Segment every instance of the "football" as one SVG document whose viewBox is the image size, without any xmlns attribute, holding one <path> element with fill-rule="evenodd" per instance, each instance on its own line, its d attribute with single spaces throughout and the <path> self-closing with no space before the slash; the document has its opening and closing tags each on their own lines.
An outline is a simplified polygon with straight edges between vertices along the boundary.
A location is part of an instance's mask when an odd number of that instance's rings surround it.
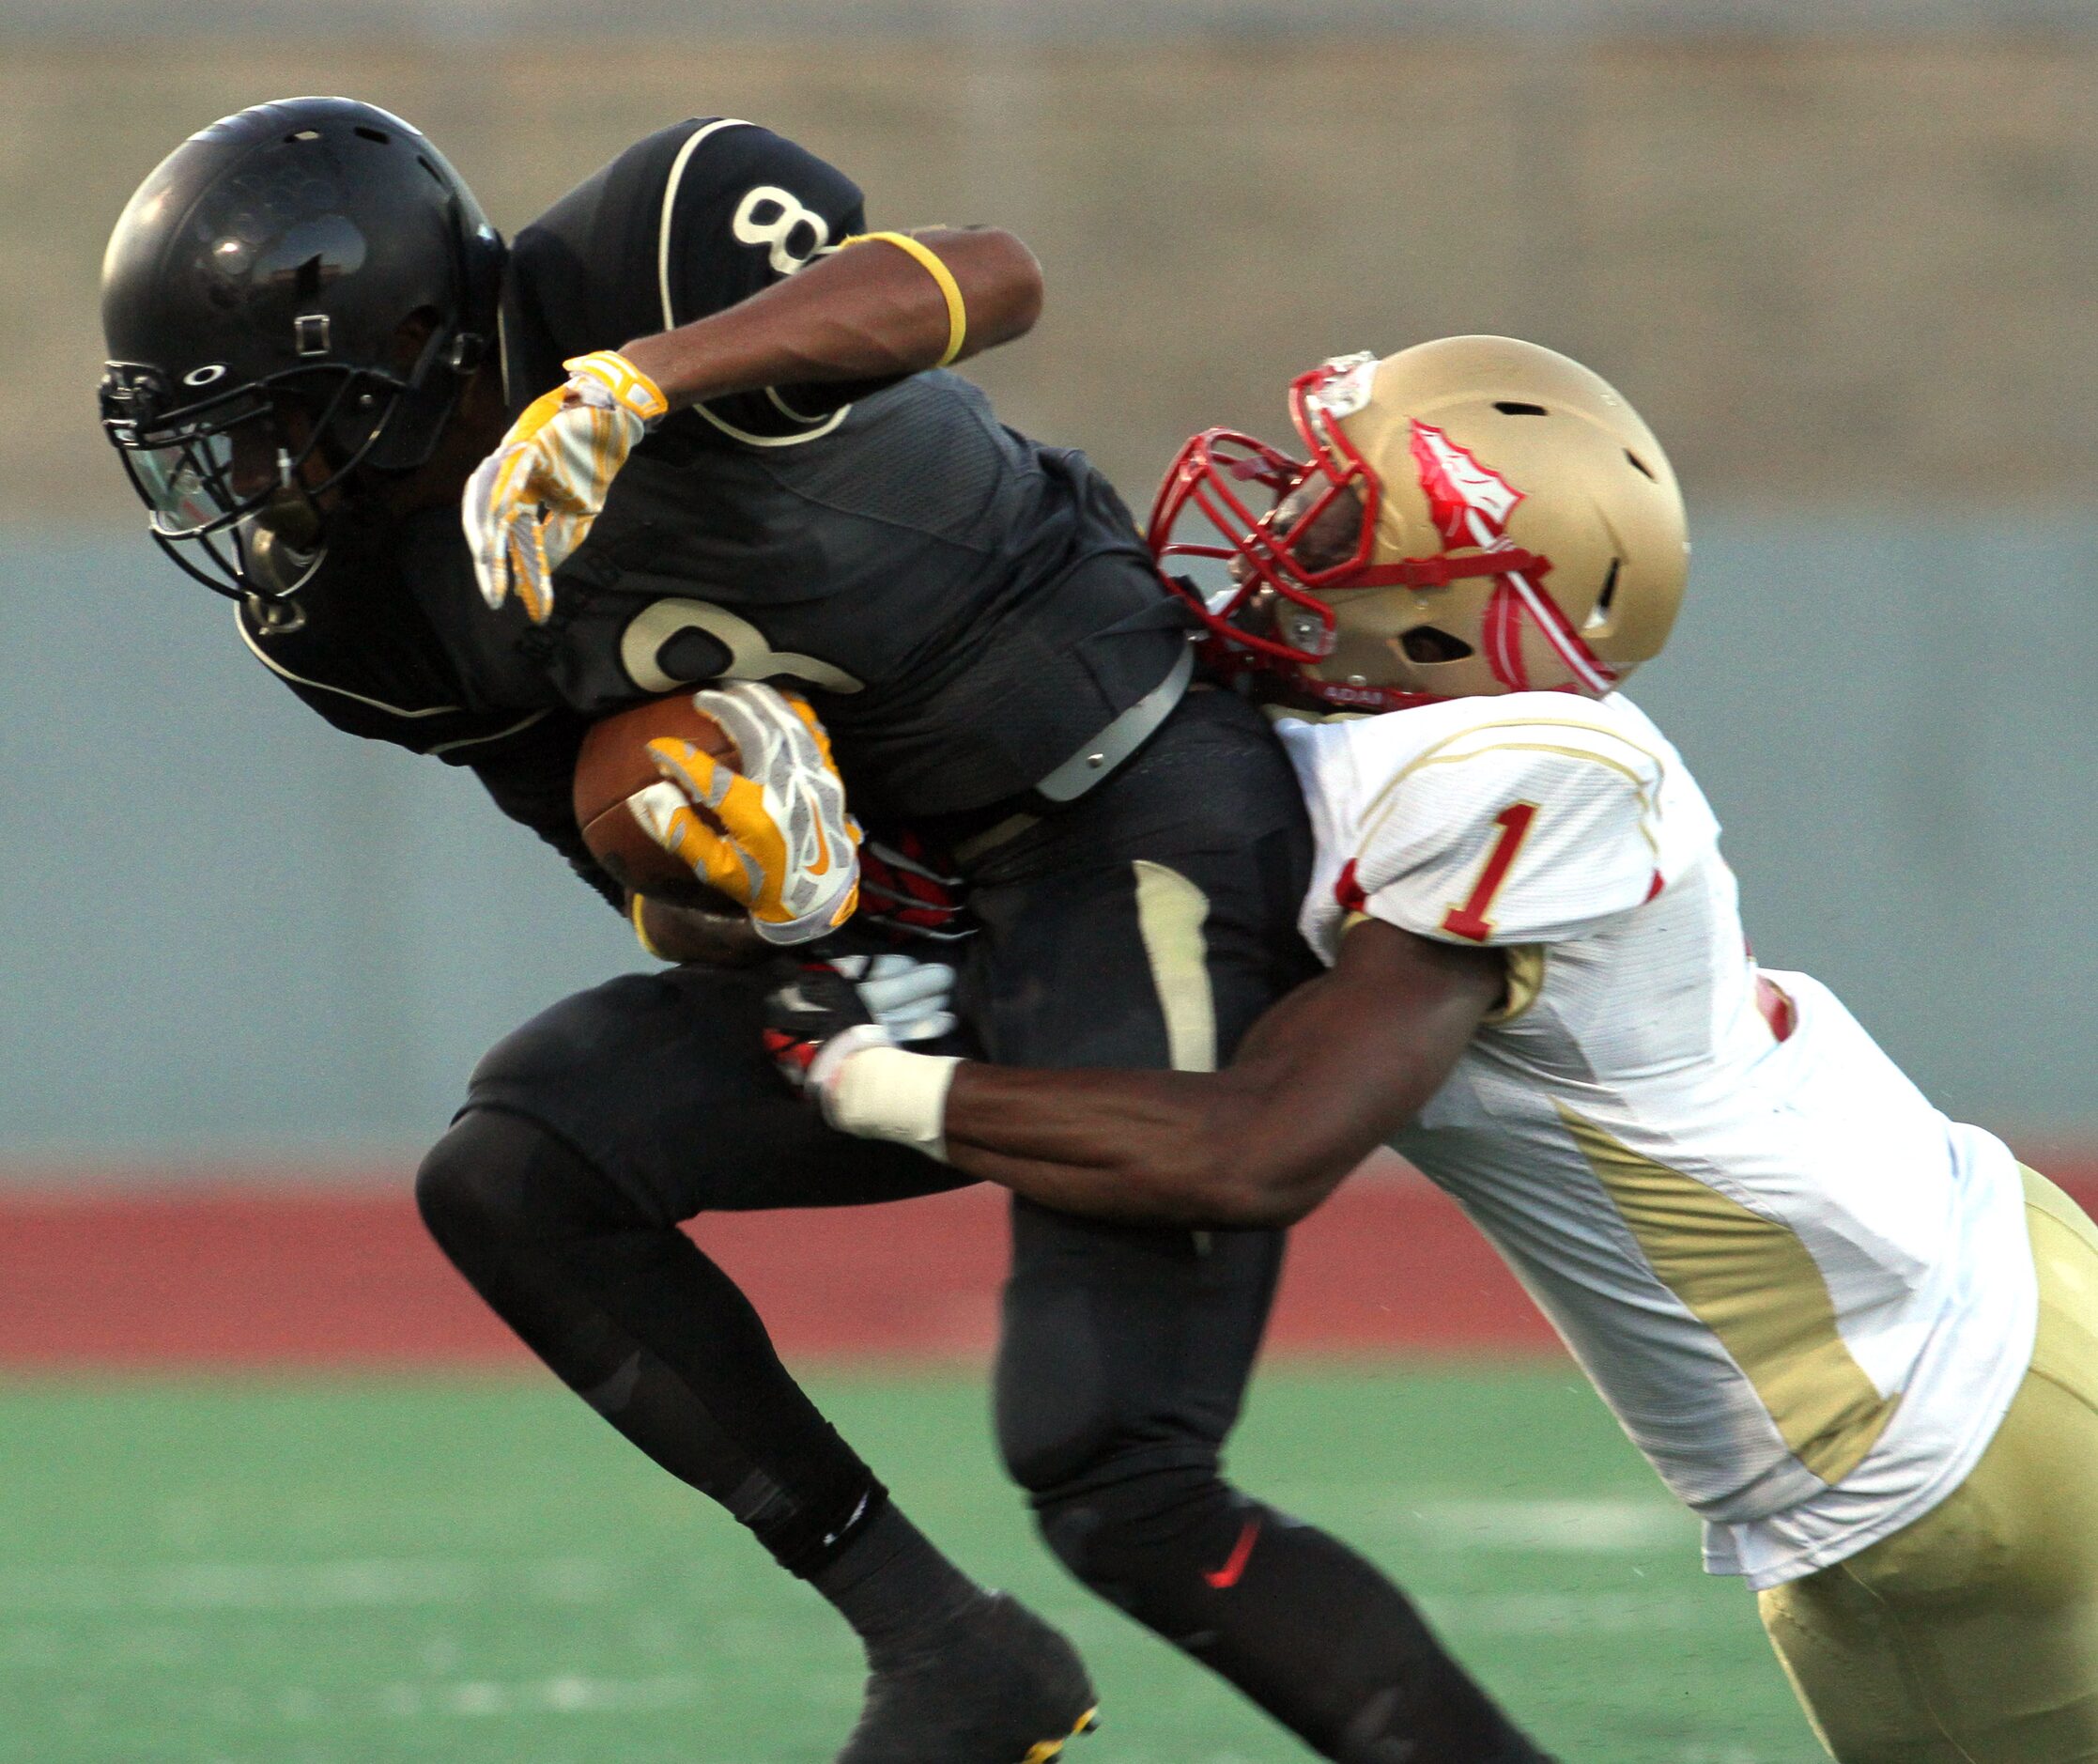
<svg viewBox="0 0 2098 1764">
<path fill-rule="evenodd" d="M 658 737 L 684 738 L 733 768 L 740 764 L 736 745 L 720 723 L 695 706 L 687 691 L 632 705 L 597 722 L 585 735 L 574 770 L 572 810 L 587 847 L 609 874 L 633 892 L 671 904 L 722 912 L 740 912 L 726 897 L 698 881 L 689 869 L 655 843 L 634 812 L 635 797 L 653 789 L 674 790 L 658 776 L 646 750 L 646 742 Z"/>
</svg>

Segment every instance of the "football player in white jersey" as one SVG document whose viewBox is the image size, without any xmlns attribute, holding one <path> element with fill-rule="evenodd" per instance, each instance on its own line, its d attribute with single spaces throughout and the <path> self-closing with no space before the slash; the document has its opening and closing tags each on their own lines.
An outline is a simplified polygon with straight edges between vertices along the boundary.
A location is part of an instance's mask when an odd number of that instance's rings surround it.
<svg viewBox="0 0 2098 1764">
<path fill-rule="evenodd" d="M 1304 1217 L 1380 1142 L 1394 1146 L 1453 1196 L 1494 1242 L 1666 1483 L 1705 1520 L 1706 1567 L 1744 1577 L 1817 1733 L 1845 1764 L 2060 1764 L 2098 1758 L 2098 1229 L 1993 1137 L 1937 1112 L 1826 988 L 1803 974 L 1760 969 L 1747 949 L 1714 815 L 1674 748 L 1617 689 L 1667 638 L 1688 574 L 1683 503 L 1661 447 L 1622 397 L 1585 367 L 1528 343 L 1470 336 L 1330 364 L 1297 381 L 1292 405 L 1306 461 L 1219 430 L 1189 443 L 1163 491 L 1151 535 L 1162 556 L 1228 558 L 1232 583 L 1203 605 L 1211 650 L 1275 708 L 1311 807 L 1320 861 L 1301 927 L 1330 970 L 1270 1011 L 1226 1070 L 1214 1072 L 1198 931 L 1149 947 L 1177 1072 L 1028 1072 L 903 1051 L 872 1027 L 808 1035 L 810 1087 L 847 1131 L 901 1140 L 1046 1203 L 1099 1216 L 1201 1226 L 1279 1225 Z"/>
</svg>

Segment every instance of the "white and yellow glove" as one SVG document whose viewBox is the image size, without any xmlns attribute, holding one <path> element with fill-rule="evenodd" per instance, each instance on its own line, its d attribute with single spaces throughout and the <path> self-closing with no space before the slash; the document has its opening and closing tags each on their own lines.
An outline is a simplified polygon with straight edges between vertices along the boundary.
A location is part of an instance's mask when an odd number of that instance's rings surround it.
<svg viewBox="0 0 2098 1764">
<path fill-rule="evenodd" d="M 553 611 L 552 573 L 584 540 L 603 505 L 610 483 L 640 439 L 669 410 L 659 386 L 616 351 L 603 350 L 565 361 L 570 379 L 526 407 L 497 449 L 477 467 L 462 493 L 462 520 L 481 591 L 491 609 L 499 609 L 514 590 L 533 624 L 543 624 Z"/>
<path fill-rule="evenodd" d="M 828 735 L 806 701 L 762 684 L 742 682 L 694 693 L 694 705 L 721 723 L 737 744 L 740 773 L 681 738 L 657 738 L 647 749 L 664 782 L 634 797 L 636 814 L 652 839 L 692 870 L 696 877 L 746 907 L 754 931 L 767 942 L 782 946 L 807 942 L 844 924 L 858 905 L 858 826 L 845 811 L 844 789 L 832 759 Z"/>
</svg>

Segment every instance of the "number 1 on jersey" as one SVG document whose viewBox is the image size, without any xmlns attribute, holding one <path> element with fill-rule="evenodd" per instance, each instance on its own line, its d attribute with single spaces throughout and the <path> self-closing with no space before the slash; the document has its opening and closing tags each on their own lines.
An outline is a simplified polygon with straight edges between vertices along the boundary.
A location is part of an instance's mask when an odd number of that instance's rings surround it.
<svg viewBox="0 0 2098 1764">
<path fill-rule="evenodd" d="M 1501 811 L 1493 823 L 1500 828 L 1470 897 L 1460 905 L 1449 907 L 1440 928 L 1446 934 L 1485 944 L 1493 929 L 1488 914 L 1504 885 L 1538 811 L 1538 804 L 1520 800 Z"/>
</svg>

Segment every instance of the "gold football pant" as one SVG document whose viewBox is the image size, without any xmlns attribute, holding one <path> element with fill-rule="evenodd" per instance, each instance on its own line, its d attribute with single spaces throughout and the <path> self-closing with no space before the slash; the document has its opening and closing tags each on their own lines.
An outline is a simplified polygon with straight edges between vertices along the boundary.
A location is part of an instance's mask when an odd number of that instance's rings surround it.
<svg viewBox="0 0 2098 1764">
<path fill-rule="evenodd" d="M 1923 1518 L 1844 1561 L 1758 1595 L 1762 1619 L 1817 1733 L 1841 1764 L 2082 1764 L 2098 1760 L 2098 1229 L 2055 1185 L 2026 1170 L 2027 1214 L 2039 1281 L 2039 1323 L 2033 1362 L 1992 1444 L 1963 1485 Z"/>
</svg>

